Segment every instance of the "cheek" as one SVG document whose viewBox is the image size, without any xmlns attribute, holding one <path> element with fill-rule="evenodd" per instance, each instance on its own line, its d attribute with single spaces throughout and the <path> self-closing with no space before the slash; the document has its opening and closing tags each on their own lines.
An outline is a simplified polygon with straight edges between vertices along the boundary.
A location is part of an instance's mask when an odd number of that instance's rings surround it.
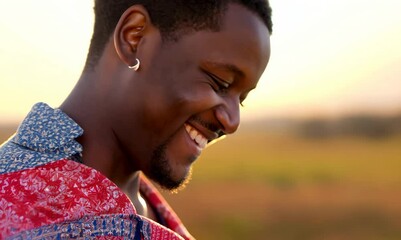
<svg viewBox="0 0 401 240">
<path fill-rule="evenodd" d="M 204 112 L 218 105 L 221 100 L 219 96 L 208 83 L 201 80 L 187 77 L 188 78 L 180 78 L 181 80 L 178 84 L 178 77 L 175 82 L 171 79 L 152 87 L 152 92 L 147 94 L 146 94 L 144 102 L 145 106 L 143 113 L 149 124 L 155 132 L 165 131 L 165 129 L 175 129 L 179 127 L 191 117 L 202 112 Z"/>
<path fill-rule="evenodd" d="M 194 84 L 194 86 L 189 86 L 184 90 L 182 94 L 180 94 L 180 99 L 178 99 L 176 108 L 181 110 L 184 114 L 191 116 L 197 113 L 205 111 L 214 107 L 219 103 L 220 99 L 218 95 L 210 86 L 209 84 L 205 83 L 198 84 Z"/>
</svg>

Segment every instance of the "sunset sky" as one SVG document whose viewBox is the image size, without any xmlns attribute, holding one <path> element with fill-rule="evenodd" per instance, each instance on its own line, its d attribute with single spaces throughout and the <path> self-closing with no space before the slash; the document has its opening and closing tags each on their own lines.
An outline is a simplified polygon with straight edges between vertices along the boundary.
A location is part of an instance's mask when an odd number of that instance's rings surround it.
<svg viewBox="0 0 401 240">
<path fill-rule="evenodd" d="M 269 65 L 261 79 L 258 87 L 245 102 L 243 113 L 244 119 L 267 117 L 304 117 L 316 115 L 329 116 L 361 112 L 372 112 L 386 114 L 401 110 L 401 13 L 401 0 L 341 0 L 333 1 L 311 0 L 270 0 L 273 10 L 274 31 L 271 39 L 272 53 Z M 26 0 L 0 1 L 0 122 L 20 122 L 35 102 L 43 101 L 54 107 L 58 106 L 68 94 L 78 79 L 85 59 L 93 26 L 92 0 L 72 0 L 64 1 L 44 0 L 38 1 Z"/>
</svg>

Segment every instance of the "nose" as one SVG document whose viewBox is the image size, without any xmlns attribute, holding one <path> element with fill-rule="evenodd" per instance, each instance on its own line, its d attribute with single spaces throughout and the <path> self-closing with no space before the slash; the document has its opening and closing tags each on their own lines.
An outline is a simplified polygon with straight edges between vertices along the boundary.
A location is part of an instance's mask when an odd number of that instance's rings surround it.
<svg viewBox="0 0 401 240">
<path fill-rule="evenodd" d="M 225 134 L 231 134 L 235 132 L 238 128 L 240 123 L 240 115 L 239 102 L 238 98 L 229 98 L 225 99 L 224 103 L 216 107 L 215 111 L 215 115 L 217 119 L 223 128 L 222 130 L 223 130 Z"/>
</svg>

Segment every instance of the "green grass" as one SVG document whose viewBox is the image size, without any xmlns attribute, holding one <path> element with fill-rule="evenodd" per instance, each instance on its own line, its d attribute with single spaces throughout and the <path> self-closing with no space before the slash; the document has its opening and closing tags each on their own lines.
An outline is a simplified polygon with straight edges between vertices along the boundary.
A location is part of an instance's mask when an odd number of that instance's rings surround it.
<svg viewBox="0 0 401 240">
<path fill-rule="evenodd" d="M 367 239 L 401 239 L 401 205 L 399 201 L 401 197 L 401 136 L 378 140 L 359 138 L 332 138 L 316 140 L 302 138 L 292 135 L 275 134 L 267 132 L 248 132 L 244 131 L 208 148 L 195 165 L 192 183 L 181 194 L 166 196 L 192 232 L 199 239 Z"/>
<path fill-rule="evenodd" d="M 195 167 L 195 173 L 196 181 L 234 180 L 260 181 L 273 184 L 325 184 L 339 183 L 344 182 L 356 184 L 401 184 L 401 176 L 398 171 L 401 167 L 401 136 L 383 140 L 372 140 L 353 138 L 336 138 L 316 141 L 287 135 L 268 135 L 268 133 L 243 133 L 221 142 L 207 149 Z"/>
</svg>

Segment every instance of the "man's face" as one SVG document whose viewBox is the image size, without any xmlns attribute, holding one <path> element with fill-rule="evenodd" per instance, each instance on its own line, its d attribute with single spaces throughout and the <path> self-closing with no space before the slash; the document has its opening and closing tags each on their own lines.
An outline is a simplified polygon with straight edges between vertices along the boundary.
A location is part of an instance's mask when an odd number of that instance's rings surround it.
<svg viewBox="0 0 401 240">
<path fill-rule="evenodd" d="M 267 64 L 270 53 L 269 32 L 261 20 L 253 13 L 241 6 L 234 4 L 230 4 L 222 20 L 220 32 L 213 32 L 208 30 L 195 32 L 180 37 L 178 41 L 167 42 L 157 41 L 145 50 L 138 49 L 137 55 L 141 60 L 142 64 L 136 78 L 132 83 L 128 83 L 127 88 L 121 91 L 120 97 L 124 103 L 124 107 L 118 108 L 120 118 L 114 127 L 114 131 L 132 166 L 136 169 L 141 170 L 148 176 L 165 188 L 174 189 L 180 186 L 189 175 L 192 163 L 197 159 L 208 142 L 216 138 L 223 133 L 227 134 L 234 133 L 240 124 L 240 104 L 256 85 Z"/>
</svg>

